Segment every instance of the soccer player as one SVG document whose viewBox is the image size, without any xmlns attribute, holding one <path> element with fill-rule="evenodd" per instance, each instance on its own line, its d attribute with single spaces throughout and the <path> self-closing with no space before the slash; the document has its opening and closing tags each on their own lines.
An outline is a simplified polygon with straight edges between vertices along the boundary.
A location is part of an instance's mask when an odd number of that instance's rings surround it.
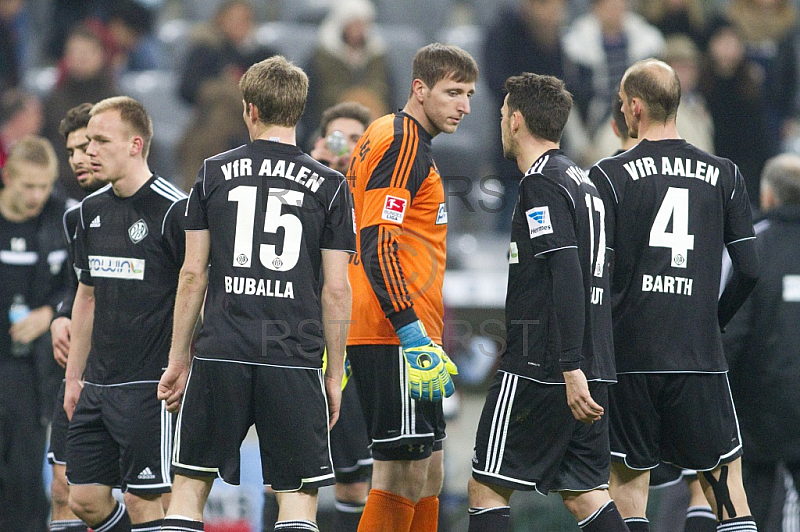
<svg viewBox="0 0 800 532">
<path fill-rule="evenodd" d="M 557 492 L 584 531 L 622 531 L 627 530 L 608 492 L 609 459 L 607 401 L 609 385 L 615 378 L 604 224 L 604 206 L 587 175 L 559 149 L 559 142 L 572 106 L 572 97 L 558 78 L 527 73 L 506 80 L 507 95 L 501 110 L 501 129 L 504 154 L 524 173 L 512 220 L 507 301 L 507 346 L 484 407 L 477 431 L 472 478 L 469 484 L 470 532 L 509 530 L 509 499 L 514 490 Z"/>
<path fill-rule="evenodd" d="M 58 383 L 57 377 L 50 382 L 50 369 L 58 369 L 45 336 L 57 305 L 61 300 L 68 285 L 67 248 L 62 236 L 61 219 L 66 206 L 65 200 L 51 193 L 57 176 L 57 159 L 51 143 L 42 137 L 27 136 L 14 143 L 2 172 L 2 185 L 0 189 L 0 339 L 0 498 L 0 531 L 37 532 L 46 529 L 48 512 L 42 476 L 42 459 L 46 445 L 46 427 L 42 420 L 48 418 Z"/>
<path fill-rule="evenodd" d="M 333 528 L 339 532 L 356 532 L 369 492 L 369 480 L 371 476 L 373 460 L 369 448 L 370 442 L 359 399 L 357 385 L 354 380 L 343 389 L 339 420 L 331 431 L 331 450 L 336 481 L 334 488 L 336 513 Z M 314 159 L 346 175 L 355 146 L 371 122 L 370 110 L 357 102 L 342 102 L 323 111 L 320 124 L 320 134 L 310 154 Z M 341 133 L 343 144 L 337 153 L 332 152 L 328 139 L 337 131 Z"/>
<path fill-rule="evenodd" d="M 67 478 L 70 484 L 69 504 L 75 514 L 93 529 L 106 532 L 129 531 L 149 531 L 159 526 L 164 515 L 160 494 L 170 491 L 169 458 L 172 440 L 172 423 L 164 404 L 156 398 L 157 384 L 167 360 L 178 275 L 184 252 L 183 214 L 186 202 L 185 194 L 149 169 L 146 159 L 152 136 L 152 123 L 142 103 L 125 96 L 106 99 L 94 105 L 85 133 L 89 141 L 86 151 L 94 177 L 110 183 L 82 201 L 75 240 L 75 265 L 80 277 L 73 307 L 69 352 L 67 362 L 64 408 L 70 420 L 67 438 Z M 115 501 L 111 490 L 118 485 L 124 493 L 125 507 Z"/>
<path fill-rule="evenodd" d="M 348 339 L 348 352 L 372 443 L 373 463 L 372 487 L 358 530 L 435 531 L 438 514 L 438 496 L 443 482 L 442 441 L 445 436 L 441 401 L 415 400 L 415 368 L 409 365 L 416 347 L 439 349 L 432 357 L 454 368 L 437 344 L 441 344 L 443 321 L 442 283 L 446 257 L 447 212 L 442 181 L 432 158 L 431 141 L 438 133 L 454 133 L 461 120 L 470 112 L 470 102 L 478 75 L 478 66 L 468 53 L 457 47 L 433 43 L 418 50 L 413 60 L 411 92 L 403 111 L 385 116 L 372 123 L 356 147 L 348 174 L 354 194 L 359 253 L 352 258 L 349 271 L 354 293 L 353 322 Z M 448 391 L 426 386 L 428 399 L 444 396 Z"/>
<path fill-rule="evenodd" d="M 352 202 L 345 178 L 304 154 L 296 145 L 295 128 L 305 106 L 308 87 L 307 74 L 279 55 L 252 65 L 240 80 L 250 143 L 205 160 L 191 193 L 187 213 L 186 260 L 181 271 L 169 365 L 159 385 L 159 394 L 173 410 L 180 407 L 173 465 L 176 473 L 173 495 L 162 530 L 177 531 L 203 530 L 203 509 L 215 477 L 238 485 L 241 442 L 254 423 L 259 436 L 264 482 L 276 492 L 279 505 L 277 531 L 316 531 L 317 489 L 335 482 L 328 444 L 329 429 L 336 421 L 340 405 L 344 350 L 351 303 L 346 261 L 355 248 Z M 190 339 L 205 296 L 207 300 L 193 360 L 190 354 Z M 329 357 L 325 375 L 320 369 L 325 346 Z"/>
<path fill-rule="evenodd" d="M 87 526 L 70 510 L 68 503 L 68 486 L 65 475 L 66 467 L 66 440 L 69 421 L 63 406 L 65 386 L 63 381 L 55 405 L 51 428 L 48 461 L 52 464 L 53 474 L 51 486 L 52 520 L 50 524 L 50 532 L 86 532 Z M 90 159 L 86 152 L 89 140 L 86 136 L 86 128 L 89 121 L 92 104 L 84 103 L 69 110 L 60 123 L 59 131 L 65 137 L 69 165 L 80 187 L 88 193 L 94 192 L 106 184 L 95 178 L 90 166 Z M 55 360 L 65 368 L 69 349 L 72 305 L 78 280 L 71 275 L 73 284 L 62 302 L 50 327 Z M 76 204 L 65 211 L 63 222 L 64 234 L 71 259 L 69 263 L 74 265 L 74 238 L 79 222 L 80 207 Z"/>
<path fill-rule="evenodd" d="M 748 198 L 741 173 L 732 162 L 703 152 L 679 137 L 675 120 L 680 98 L 680 84 L 672 67 L 651 58 L 632 65 L 621 80 L 619 93 L 630 136 L 640 140 L 635 147 L 615 157 L 599 161 L 589 172 L 606 206 L 607 246 L 613 250 L 612 292 L 615 353 L 619 383 L 610 392 L 612 465 L 610 490 L 632 532 L 650 529 L 645 515 L 650 471 L 661 461 L 698 471 L 703 489 L 719 520 L 718 531 L 756 530 L 742 485 L 739 429 L 727 379 L 720 332 L 746 298 L 756 282 L 758 264 Z M 734 274 L 721 296 L 719 292 L 723 247 L 731 254 Z"/>
</svg>

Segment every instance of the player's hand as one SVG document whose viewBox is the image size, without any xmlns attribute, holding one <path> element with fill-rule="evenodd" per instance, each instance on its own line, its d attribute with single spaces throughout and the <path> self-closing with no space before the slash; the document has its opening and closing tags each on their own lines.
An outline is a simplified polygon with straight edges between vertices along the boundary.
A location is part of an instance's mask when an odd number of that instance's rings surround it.
<svg viewBox="0 0 800 532">
<path fill-rule="evenodd" d="M 341 405 L 341 398 L 343 386 L 340 378 L 326 375 L 324 379 L 328 406 L 329 414 L 329 429 L 332 429 L 338 419 Z"/>
<path fill-rule="evenodd" d="M 174 363 L 170 363 L 160 379 L 157 389 L 157 398 L 165 402 L 165 406 L 168 411 L 172 413 L 178 413 L 185 390 L 188 377 L 189 367 L 181 364 Z"/>
<path fill-rule="evenodd" d="M 590 424 L 600 419 L 604 413 L 603 407 L 596 403 L 591 396 L 586 378 L 581 369 L 563 372 L 566 386 L 567 403 L 575 419 L 584 423 Z"/>
<path fill-rule="evenodd" d="M 83 382 L 81 381 L 67 378 L 65 382 L 65 394 L 63 407 L 69 420 L 71 421 L 75 409 L 83 387 Z"/>
<path fill-rule="evenodd" d="M 54 313 L 50 306 L 45 305 L 30 311 L 27 317 L 13 324 L 9 331 L 12 340 L 25 344 L 32 342 L 38 338 L 48 330 Z"/>
<path fill-rule="evenodd" d="M 417 320 L 398 329 L 397 333 L 403 349 L 407 364 L 410 395 L 415 400 L 439 401 L 454 394 L 454 385 L 450 376 L 458 373 L 457 368 L 441 348 L 429 338 L 421 321 Z"/>
<path fill-rule="evenodd" d="M 70 342 L 71 324 L 71 319 L 62 315 L 51 322 L 50 328 L 54 358 L 60 366 L 66 368 Z"/>
</svg>

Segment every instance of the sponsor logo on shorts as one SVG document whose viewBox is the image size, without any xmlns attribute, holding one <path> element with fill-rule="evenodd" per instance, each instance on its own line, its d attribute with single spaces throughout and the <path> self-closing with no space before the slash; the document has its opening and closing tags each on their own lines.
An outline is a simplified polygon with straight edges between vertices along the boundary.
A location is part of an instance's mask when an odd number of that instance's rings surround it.
<svg viewBox="0 0 800 532">
<path fill-rule="evenodd" d="M 101 256 L 89 255 L 89 270 L 92 277 L 114 278 L 121 279 L 143 280 L 145 268 L 145 259 L 140 259 L 119 257 Z"/>
<path fill-rule="evenodd" d="M 137 477 L 140 480 L 152 480 L 156 478 L 149 467 L 147 467 L 139 473 Z"/>
</svg>

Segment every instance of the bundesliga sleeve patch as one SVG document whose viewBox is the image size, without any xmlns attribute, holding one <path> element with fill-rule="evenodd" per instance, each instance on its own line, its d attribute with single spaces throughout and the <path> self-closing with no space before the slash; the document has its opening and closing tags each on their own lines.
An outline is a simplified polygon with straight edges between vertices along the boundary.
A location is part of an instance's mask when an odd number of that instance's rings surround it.
<svg viewBox="0 0 800 532">
<path fill-rule="evenodd" d="M 549 207 L 545 206 L 541 207 L 535 207 L 526 211 L 526 218 L 528 225 L 530 234 L 530 238 L 535 238 L 544 235 L 553 233 L 553 228 L 551 222 L 549 211 Z"/>
<path fill-rule="evenodd" d="M 385 201 L 382 213 L 381 218 L 388 221 L 396 223 L 402 223 L 406 209 L 407 204 L 407 200 L 393 196 L 387 195 Z"/>
</svg>

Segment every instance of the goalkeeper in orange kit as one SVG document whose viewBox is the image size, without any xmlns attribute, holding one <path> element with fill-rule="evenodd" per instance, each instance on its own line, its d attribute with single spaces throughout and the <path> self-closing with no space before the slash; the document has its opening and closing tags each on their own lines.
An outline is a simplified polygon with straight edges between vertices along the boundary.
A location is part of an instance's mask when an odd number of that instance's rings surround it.
<svg viewBox="0 0 800 532">
<path fill-rule="evenodd" d="M 455 392 L 451 378 L 457 369 L 440 347 L 443 324 L 442 284 L 446 257 L 447 212 L 443 185 L 431 153 L 431 141 L 439 132 L 454 133 L 461 119 L 470 112 L 470 101 L 479 72 L 473 58 L 461 48 L 434 43 L 420 49 L 413 60 L 411 96 L 402 111 L 382 117 L 371 124 L 356 146 L 347 177 L 353 190 L 358 254 L 350 258 L 349 275 L 353 293 L 352 320 L 347 348 L 372 444 L 373 466 L 372 488 L 358 530 L 435 531 L 438 518 L 438 495 L 443 482 L 442 451 L 445 425 L 441 400 Z"/>
</svg>

